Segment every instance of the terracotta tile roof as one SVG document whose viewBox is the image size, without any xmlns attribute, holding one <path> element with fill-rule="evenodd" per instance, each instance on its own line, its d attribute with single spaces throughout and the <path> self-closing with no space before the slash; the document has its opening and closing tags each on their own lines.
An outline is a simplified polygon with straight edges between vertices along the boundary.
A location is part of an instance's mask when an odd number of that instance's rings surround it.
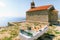
<svg viewBox="0 0 60 40">
<path fill-rule="evenodd" d="M 42 10 L 46 10 L 51 6 L 53 5 L 43 5 L 45 6 L 41 6 L 33 8 L 28 10 L 27 12 L 36 11 Z"/>
</svg>

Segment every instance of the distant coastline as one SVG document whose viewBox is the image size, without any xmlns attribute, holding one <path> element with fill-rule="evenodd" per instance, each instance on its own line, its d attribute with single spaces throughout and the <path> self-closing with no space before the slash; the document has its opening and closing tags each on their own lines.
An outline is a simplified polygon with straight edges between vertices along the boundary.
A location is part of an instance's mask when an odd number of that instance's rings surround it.
<svg viewBox="0 0 60 40">
<path fill-rule="evenodd" d="M 0 27 L 4 27 L 8 25 L 7 23 L 10 22 L 18 22 L 22 21 L 26 19 L 25 17 L 0 17 Z"/>
</svg>

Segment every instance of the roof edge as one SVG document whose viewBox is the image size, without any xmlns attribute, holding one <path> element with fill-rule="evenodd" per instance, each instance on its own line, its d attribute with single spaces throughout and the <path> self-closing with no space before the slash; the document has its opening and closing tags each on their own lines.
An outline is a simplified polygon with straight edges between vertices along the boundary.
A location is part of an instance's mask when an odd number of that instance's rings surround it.
<svg viewBox="0 0 60 40">
<path fill-rule="evenodd" d="M 48 8 L 44 10 L 46 10 L 50 9 L 53 5 L 49 4 L 50 5 L 42 5 L 45 6 L 51 6 Z M 30 9 L 27 11 L 25 12 L 32 12 L 34 11 L 29 11 Z M 40 7 L 42 7 L 41 5 Z M 35 8 L 37 8 L 36 6 Z M 36 9 L 35 11 L 37 11 Z M 38 7 L 39 7 L 39 6 L 38 5 Z M 33 7 L 33 9 L 34 9 L 34 8 Z"/>
</svg>

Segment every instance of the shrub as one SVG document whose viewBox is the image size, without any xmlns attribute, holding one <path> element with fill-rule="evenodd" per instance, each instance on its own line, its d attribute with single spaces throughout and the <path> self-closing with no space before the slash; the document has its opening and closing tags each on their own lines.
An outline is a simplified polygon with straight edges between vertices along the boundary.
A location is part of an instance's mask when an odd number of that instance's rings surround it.
<svg viewBox="0 0 60 40">
<path fill-rule="evenodd" d="M 15 37 L 19 34 L 18 33 L 17 31 L 12 31 L 9 33 L 13 36 L 11 37 Z"/>
</svg>

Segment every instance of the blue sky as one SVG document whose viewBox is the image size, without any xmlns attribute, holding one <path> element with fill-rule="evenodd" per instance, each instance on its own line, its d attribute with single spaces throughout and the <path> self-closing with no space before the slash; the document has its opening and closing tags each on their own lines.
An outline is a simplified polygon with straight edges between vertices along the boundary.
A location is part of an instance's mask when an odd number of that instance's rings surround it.
<svg viewBox="0 0 60 40">
<path fill-rule="evenodd" d="M 26 12 L 29 8 L 30 10 L 30 4 L 32 0 L 0 0 L 0 17 L 25 17 L 26 16 Z M 60 1 L 60 0 L 34 0 L 36 6 L 39 6 L 51 4 L 54 5 L 55 9 L 58 9 L 56 10 L 60 11 L 60 3 L 59 5 Z M 60 14 L 60 13 L 59 12 L 59 14 Z"/>
</svg>

